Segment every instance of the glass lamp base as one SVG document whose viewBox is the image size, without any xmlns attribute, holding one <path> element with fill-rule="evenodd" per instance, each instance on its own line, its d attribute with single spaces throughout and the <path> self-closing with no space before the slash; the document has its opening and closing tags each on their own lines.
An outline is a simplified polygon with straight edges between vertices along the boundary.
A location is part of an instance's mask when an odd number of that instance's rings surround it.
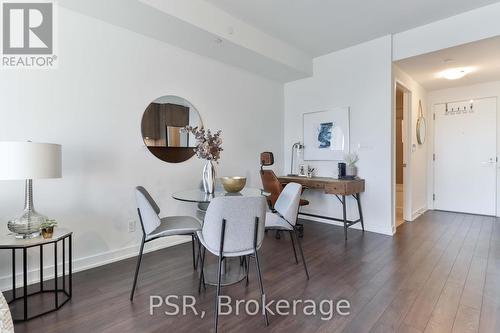
<svg viewBox="0 0 500 333">
<path fill-rule="evenodd" d="M 41 224 L 45 222 L 47 218 L 43 215 L 37 213 L 33 210 L 25 210 L 24 214 L 21 217 L 8 221 L 8 230 L 14 233 L 16 238 L 28 239 L 40 236 L 40 230 Z"/>
</svg>

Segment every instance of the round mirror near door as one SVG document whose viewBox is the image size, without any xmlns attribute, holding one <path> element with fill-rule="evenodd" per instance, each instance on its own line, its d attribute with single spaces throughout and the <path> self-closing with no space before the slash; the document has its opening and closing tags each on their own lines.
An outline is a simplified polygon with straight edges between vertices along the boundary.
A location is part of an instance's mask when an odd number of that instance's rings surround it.
<svg viewBox="0 0 500 333">
<path fill-rule="evenodd" d="M 422 105 L 420 99 L 419 101 L 418 120 L 417 119 L 416 129 L 417 141 L 419 145 L 423 145 L 425 143 L 426 137 L 426 121 L 423 115 Z"/>
<path fill-rule="evenodd" d="M 419 145 L 423 145 L 425 143 L 426 135 L 426 121 L 424 117 L 420 117 L 417 121 L 417 140 Z"/>
<path fill-rule="evenodd" d="M 177 163 L 185 161 L 192 157 L 195 153 L 193 148 L 196 146 L 196 141 L 193 135 L 187 132 L 182 130 L 185 126 L 202 127 L 202 123 L 201 118 L 196 108 L 188 101 L 181 97 L 169 95 L 160 97 L 151 102 L 144 112 L 141 123 L 141 131 L 144 142 L 149 151 L 155 156 L 161 160 L 170 163 Z"/>
</svg>

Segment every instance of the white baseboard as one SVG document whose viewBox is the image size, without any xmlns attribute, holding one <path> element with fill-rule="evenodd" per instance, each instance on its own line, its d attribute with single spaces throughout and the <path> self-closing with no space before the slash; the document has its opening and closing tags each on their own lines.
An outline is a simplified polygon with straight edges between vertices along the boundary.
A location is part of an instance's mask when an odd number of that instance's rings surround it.
<svg viewBox="0 0 500 333">
<path fill-rule="evenodd" d="M 426 207 L 422 207 L 416 210 L 412 213 L 412 220 L 410 221 L 413 221 L 425 213 L 428 209 Z"/>
<path fill-rule="evenodd" d="M 135 245 L 109 251 L 100 254 L 79 258 L 75 258 L 73 261 L 73 273 L 90 269 L 133 257 L 138 255 L 140 243 Z M 144 253 L 156 251 L 165 248 L 191 241 L 191 236 L 174 236 L 166 238 L 160 239 L 145 245 Z M 10 290 L 12 287 L 12 277 L 10 274 L 0 277 L 0 291 Z M 39 268 L 38 268 L 28 270 L 28 284 L 33 284 L 39 282 Z M 54 278 L 54 265 L 44 267 L 44 280 L 48 280 Z M 16 283 L 17 287 L 22 287 L 22 273 L 18 272 L 16 275 Z M 62 262 L 58 266 L 58 271 L 62 273 Z M 36 264 L 32 266 L 38 266 Z"/>
<path fill-rule="evenodd" d="M 300 219 L 309 220 L 322 223 L 334 225 L 343 227 L 343 223 L 342 222 L 334 221 L 323 218 L 313 217 L 305 215 L 301 215 L 299 212 L 299 217 Z M 366 222 L 365 224 L 365 231 L 367 231 L 386 235 L 393 236 L 394 232 L 393 233 L 391 228 L 391 230 L 383 230 L 379 228 L 372 228 L 366 225 Z M 349 228 L 351 228 L 361 230 L 361 224 L 356 224 Z"/>
</svg>

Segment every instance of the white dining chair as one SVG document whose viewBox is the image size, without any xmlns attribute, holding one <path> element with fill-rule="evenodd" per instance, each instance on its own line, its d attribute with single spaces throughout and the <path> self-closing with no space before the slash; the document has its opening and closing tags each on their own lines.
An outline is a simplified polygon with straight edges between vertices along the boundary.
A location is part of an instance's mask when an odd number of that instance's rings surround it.
<svg viewBox="0 0 500 333">
<path fill-rule="evenodd" d="M 299 230 L 297 226 L 297 219 L 301 193 L 302 191 L 302 185 L 295 183 L 288 183 L 280 194 L 274 206 L 274 210 L 266 213 L 266 224 L 265 226 L 266 230 L 276 230 L 288 232 L 290 236 L 294 253 L 296 263 L 298 264 L 298 260 L 294 240 L 296 240 L 298 245 L 307 278 L 309 280 L 309 275 L 308 270 L 299 236 Z"/>
<path fill-rule="evenodd" d="M 130 296 L 132 302 L 134 295 L 139 271 L 142 259 L 145 243 L 164 237 L 178 235 L 190 235 L 192 238 L 192 251 L 193 267 L 196 271 L 195 242 L 197 238 L 196 234 L 201 228 L 201 223 L 196 218 L 189 216 L 169 216 L 162 218 L 159 217 L 160 209 L 156 203 L 144 187 L 138 185 L 135 192 L 137 205 L 137 209 L 143 235 L 137 262 L 133 285 Z"/>
<path fill-rule="evenodd" d="M 204 283 L 204 267 L 206 250 L 218 257 L 218 276 L 215 307 L 215 333 L 218 329 L 219 305 L 219 299 L 221 288 L 221 277 L 223 261 L 227 258 L 236 257 L 254 256 L 257 270 L 259 284 L 262 300 L 264 297 L 264 290 L 258 252 L 262 244 L 264 237 L 266 210 L 266 201 L 264 197 L 217 197 L 212 200 L 207 209 L 202 230 L 198 232 L 198 237 L 202 247 L 200 280 L 199 290 L 201 290 L 201 284 Z M 264 310 L 264 316 L 266 327 L 268 324 L 268 319 L 267 312 Z"/>
</svg>

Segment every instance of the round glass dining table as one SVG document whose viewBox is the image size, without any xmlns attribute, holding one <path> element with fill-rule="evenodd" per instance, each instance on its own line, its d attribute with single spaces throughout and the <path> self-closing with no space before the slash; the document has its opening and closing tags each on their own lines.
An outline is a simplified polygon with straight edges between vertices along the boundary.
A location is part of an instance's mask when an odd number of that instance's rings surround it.
<svg viewBox="0 0 500 333">
<path fill-rule="evenodd" d="M 245 188 L 239 192 L 235 193 L 229 193 L 222 189 L 216 189 L 213 194 L 206 194 L 203 190 L 199 189 L 193 189 L 176 192 L 172 195 L 173 198 L 180 201 L 190 202 L 197 203 L 208 203 L 214 198 L 218 197 L 239 196 L 248 197 L 263 196 L 267 196 L 271 194 L 260 189 L 254 188 Z"/>
<path fill-rule="evenodd" d="M 213 194 L 208 194 L 199 189 L 192 189 L 175 192 L 172 196 L 175 199 L 181 201 L 202 204 L 209 204 L 212 199 L 218 197 L 230 197 L 234 196 L 239 197 L 244 197 L 267 196 L 271 194 L 269 193 L 257 188 L 246 188 L 236 193 L 231 193 L 227 192 L 222 189 L 216 189 Z M 221 285 L 224 286 L 236 283 L 242 280 L 246 277 L 246 267 L 239 258 L 225 258 L 224 261 L 221 278 Z M 217 285 L 217 273 L 218 268 L 216 263 L 207 264 L 204 269 L 205 282 L 210 285 Z M 203 209 L 203 205 L 199 205 L 198 208 Z M 201 215 L 204 216 L 203 210 Z"/>
</svg>

